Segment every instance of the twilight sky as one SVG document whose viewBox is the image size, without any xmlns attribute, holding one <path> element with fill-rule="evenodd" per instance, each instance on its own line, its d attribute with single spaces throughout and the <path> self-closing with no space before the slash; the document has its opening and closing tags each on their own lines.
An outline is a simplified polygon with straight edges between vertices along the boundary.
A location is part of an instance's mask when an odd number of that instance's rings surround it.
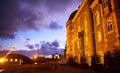
<svg viewBox="0 0 120 73">
<path fill-rule="evenodd" d="M 40 49 L 45 52 L 49 50 L 54 50 L 58 49 L 63 48 L 65 47 L 66 35 L 66 30 L 65 26 L 68 19 L 70 15 L 73 11 L 77 9 L 81 2 L 81 0 L 0 0 L 0 50 L 9 50 L 9 49 L 14 47 L 17 50 L 35 50 Z"/>
</svg>

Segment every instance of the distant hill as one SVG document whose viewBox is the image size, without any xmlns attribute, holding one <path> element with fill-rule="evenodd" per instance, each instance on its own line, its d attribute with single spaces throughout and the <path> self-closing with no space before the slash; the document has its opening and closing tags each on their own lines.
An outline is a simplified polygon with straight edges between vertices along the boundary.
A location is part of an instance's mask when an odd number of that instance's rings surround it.
<svg viewBox="0 0 120 73">
<path fill-rule="evenodd" d="M 12 51 L 11 54 L 21 54 L 26 56 L 30 58 L 32 58 L 35 53 L 36 55 L 36 53 L 40 55 L 42 54 L 47 55 L 51 55 L 56 53 L 60 54 L 63 54 L 64 50 L 65 49 L 57 49 L 57 51 L 56 52 L 54 51 L 43 52 L 39 49 L 35 50 L 26 51 L 28 50 L 22 50 Z M 0 53 L 0 55 L 5 54 L 9 51 L 7 50 L 1 50 Z"/>
</svg>

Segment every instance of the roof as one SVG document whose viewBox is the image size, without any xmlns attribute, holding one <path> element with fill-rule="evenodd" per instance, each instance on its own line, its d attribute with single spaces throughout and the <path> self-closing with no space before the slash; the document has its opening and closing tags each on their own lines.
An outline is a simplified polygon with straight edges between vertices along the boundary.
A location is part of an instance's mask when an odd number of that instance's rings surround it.
<svg viewBox="0 0 120 73">
<path fill-rule="evenodd" d="M 77 11 L 78 10 L 76 10 L 72 12 L 68 20 L 69 20 L 73 19 Z"/>
</svg>

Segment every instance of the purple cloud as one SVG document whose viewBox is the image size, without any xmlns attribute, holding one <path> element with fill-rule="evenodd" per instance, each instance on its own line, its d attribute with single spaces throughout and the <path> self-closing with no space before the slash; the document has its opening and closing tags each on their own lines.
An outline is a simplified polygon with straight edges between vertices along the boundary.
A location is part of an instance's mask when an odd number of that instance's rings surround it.
<svg viewBox="0 0 120 73">
<path fill-rule="evenodd" d="M 62 27 L 63 26 L 59 25 L 58 24 L 56 21 L 49 24 L 48 21 L 51 21 L 55 19 L 60 17 L 61 16 L 65 17 L 64 15 L 67 10 L 71 7 L 74 6 L 74 3 L 80 3 L 80 0 L 0 0 L 0 38 L 13 38 L 17 35 L 15 33 L 18 31 L 25 31 L 34 30 L 38 31 L 42 28 L 45 28 L 46 26 L 52 29 L 61 29 Z"/>
<path fill-rule="evenodd" d="M 26 47 L 28 47 L 30 49 L 34 49 L 34 46 L 32 45 L 26 45 Z"/>
<path fill-rule="evenodd" d="M 41 53 L 46 54 L 52 54 L 60 52 L 59 51 L 59 47 L 60 45 L 58 41 L 56 40 L 52 42 L 44 42 L 46 41 L 42 42 L 41 41 L 41 45 L 40 49 Z"/>
<path fill-rule="evenodd" d="M 31 40 L 29 38 L 25 39 L 24 37 L 21 37 L 21 39 L 25 46 L 29 49 L 34 49 L 35 48 L 33 44 L 31 44 Z"/>
<path fill-rule="evenodd" d="M 48 27 L 48 28 L 53 29 L 59 29 L 63 28 L 60 24 L 59 26 L 57 22 L 51 22 Z"/>
<path fill-rule="evenodd" d="M 51 43 L 53 45 L 51 46 L 59 47 L 60 46 L 58 41 L 56 40 Z"/>
<path fill-rule="evenodd" d="M 2 46 L 3 45 L 0 45 L 0 49 Z"/>
<path fill-rule="evenodd" d="M 37 43 L 35 44 L 35 48 L 40 49 L 40 45 L 41 44 Z"/>
</svg>

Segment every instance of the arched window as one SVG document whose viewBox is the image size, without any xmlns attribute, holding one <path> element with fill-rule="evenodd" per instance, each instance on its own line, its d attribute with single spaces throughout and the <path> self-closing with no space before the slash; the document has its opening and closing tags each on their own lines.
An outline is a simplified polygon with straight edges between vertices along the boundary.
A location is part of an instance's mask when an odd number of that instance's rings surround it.
<svg viewBox="0 0 120 73">
<path fill-rule="evenodd" d="M 101 31 L 97 31 L 98 41 L 99 42 L 103 41 L 102 40 L 102 35 Z"/>
<path fill-rule="evenodd" d="M 82 31 L 81 30 L 81 26 L 79 24 L 78 28 L 78 32 Z"/>
<path fill-rule="evenodd" d="M 108 20 L 107 26 L 107 30 L 108 32 L 114 29 L 113 28 L 113 27 L 111 19 L 109 22 Z"/>
<path fill-rule="evenodd" d="M 85 27 L 84 25 L 85 29 L 84 27 L 85 32 L 84 37 L 85 35 L 85 42 L 87 46 L 88 42 L 88 31 L 87 20 L 85 20 Z"/>
<path fill-rule="evenodd" d="M 85 40 L 85 44 L 88 45 L 88 24 L 87 13 L 85 11 L 84 16 L 84 27 L 85 35 L 84 33 Z"/>
<path fill-rule="evenodd" d="M 100 15 L 99 11 L 96 11 L 95 14 L 95 24 L 98 25 L 100 24 Z"/>
</svg>

